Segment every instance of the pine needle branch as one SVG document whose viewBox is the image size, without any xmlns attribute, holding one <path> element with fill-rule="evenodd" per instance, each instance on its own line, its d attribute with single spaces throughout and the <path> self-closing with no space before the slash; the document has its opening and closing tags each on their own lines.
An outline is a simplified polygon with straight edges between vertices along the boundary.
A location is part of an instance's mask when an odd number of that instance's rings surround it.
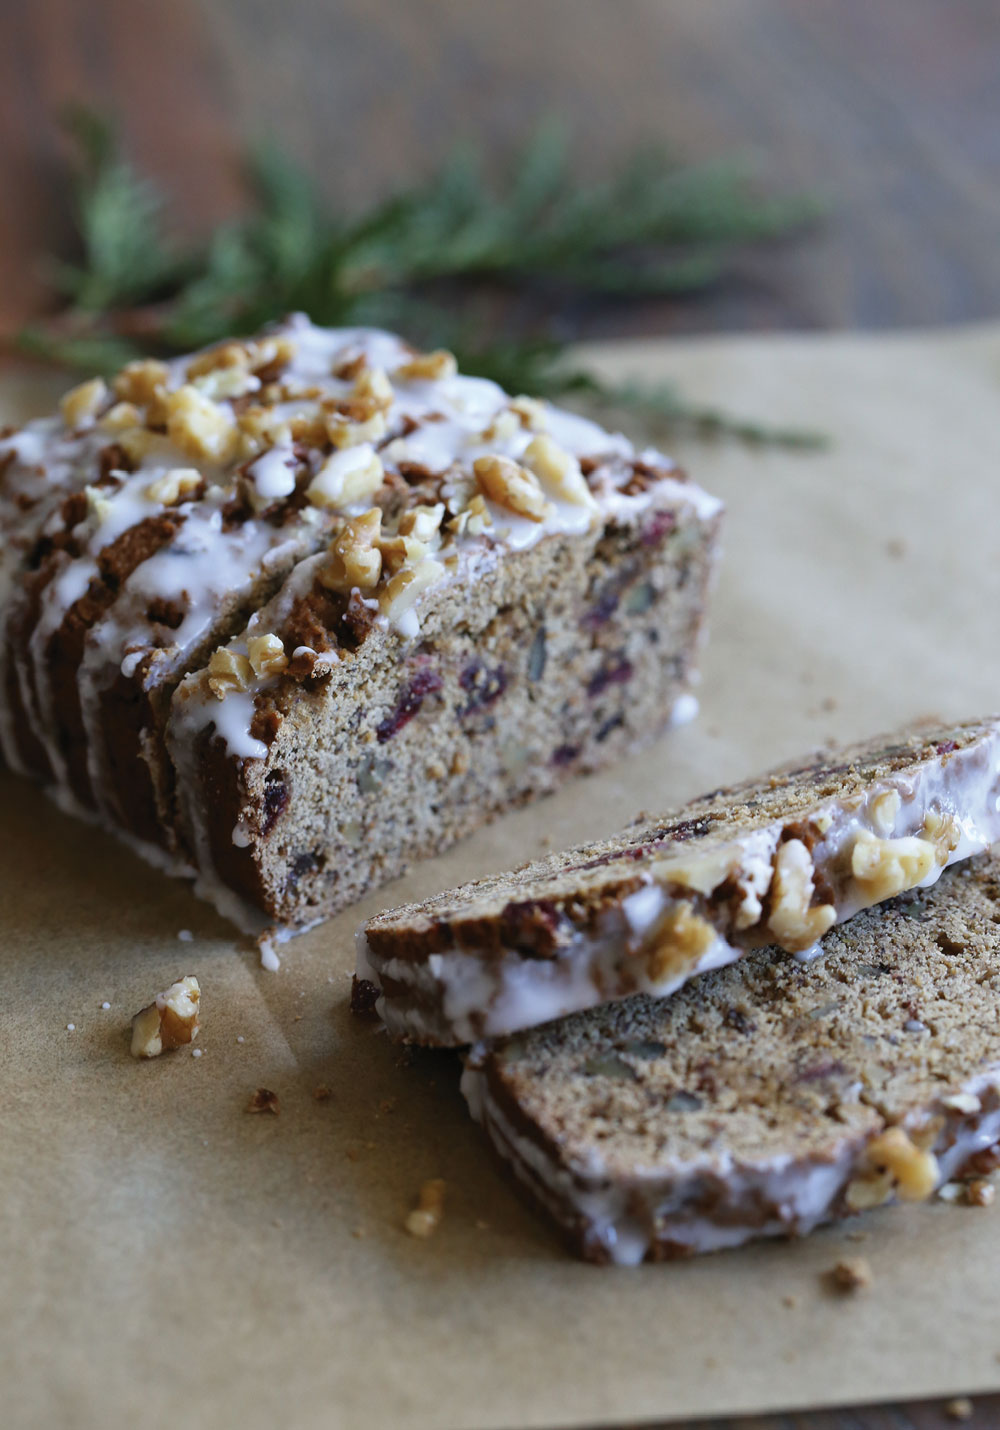
<svg viewBox="0 0 1000 1430">
<path fill-rule="evenodd" d="M 373 323 L 399 328 L 429 344 L 454 347 L 467 370 L 495 377 L 508 389 L 630 411 L 675 431 L 797 446 L 818 445 L 814 434 L 777 431 L 689 405 L 671 388 L 603 384 L 594 374 L 568 367 L 562 344 L 501 336 L 484 345 L 480 333 L 494 329 L 476 311 L 484 282 L 633 297 L 699 292 L 721 277 L 736 246 L 779 238 L 818 218 L 822 208 L 812 197 L 761 198 L 746 166 L 729 162 L 682 166 L 659 150 L 644 150 L 609 179 L 581 184 L 573 176 L 565 133 L 546 124 L 518 157 L 505 186 L 489 184 L 478 153 L 464 146 L 429 180 L 396 193 L 359 216 L 330 214 L 305 175 L 273 146 L 260 146 L 248 158 L 252 207 L 244 217 L 220 227 L 199 247 L 181 247 L 165 236 L 170 224 L 163 196 L 121 156 L 109 122 L 80 108 L 66 118 L 80 154 L 72 188 L 80 252 L 77 262 L 52 265 L 53 283 L 69 302 L 63 313 L 20 334 L 19 346 L 35 355 L 92 371 L 111 371 L 142 351 L 178 352 L 256 328 L 292 310 L 305 310 L 318 324 Z"/>
</svg>

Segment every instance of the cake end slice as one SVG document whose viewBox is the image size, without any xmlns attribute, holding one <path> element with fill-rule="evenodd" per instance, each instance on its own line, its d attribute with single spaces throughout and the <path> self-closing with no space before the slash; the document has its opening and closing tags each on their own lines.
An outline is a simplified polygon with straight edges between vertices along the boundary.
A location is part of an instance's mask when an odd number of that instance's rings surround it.
<svg viewBox="0 0 1000 1430">
<path fill-rule="evenodd" d="M 819 1224 L 899 1200 L 923 1200 L 955 1176 L 991 1169 L 1000 1137 L 1000 1026 L 995 1015 L 1000 973 L 1000 858 L 987 854 L 947 871 L 933 888 L 906 893 L 831 930 L 822 941 L 824 958 L 805 964 L 759 949 L 738 965 L 702 977 L 665 1001 L 641 995 L 471 1050 L 462 1089 L 494 1148 L 519 1182 L 589 1260 L 632 1264 L 736 1246 L 754 1238 L 802 1235 Z"/>
</svg>

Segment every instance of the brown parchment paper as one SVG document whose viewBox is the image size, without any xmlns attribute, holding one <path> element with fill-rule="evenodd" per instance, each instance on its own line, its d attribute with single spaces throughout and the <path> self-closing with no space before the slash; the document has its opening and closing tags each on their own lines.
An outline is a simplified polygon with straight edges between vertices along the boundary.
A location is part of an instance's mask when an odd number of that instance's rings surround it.
<svg viewBox="0 0 1000 1430">
<path fill-rule="evenodd" d="M 926 712 L 958 717 L 1000 707 L 1000 328 L 935 335 L 712 340 L 601 349 L 608 371 L 679 378 L 688 392 L 756 418 L 825 428 L 835 445 L 822 455 L 698 446 L 680 450 L 697 477 L 729 503 L 726 553 L 704 665 L 701 718 L 642 756 L 504 820 L 285 949 L 281 971 L 270 975 L 213 912 L 106 836 L 63 817 L 36 789 L 0 774 L 0 1420 L 10 1426 L 472 1427 L 576 1425 L 1000 1388 L 1000 1211 L 935 1205 L 877 1213 L 848 1230 L 631 1272 L 577 1264 L 498 1175 L 460 1099 L 453 1056 L 420 1054 L 409 1064 L 377 1031 L 347 1015 L 353 929 L 363 914 L 556 845 L 608 831 L 643 807 L 668 803 L 797 754 L 827 736 L 858 737 Z M 182 1052 L 140 1066 L 127 1056 L 128 1019 L 157 990 L 187 971 L 203 981 L 202 1057 Z M 422 1180 L 446 1179 L 447 1216 L 434 1239 L 415 1241 L 400 1228 Z M 835 1300 L 820 1277 L 845 1251 L 868 1256 L 876 1279 L 870 1293 Z M 6 379 L 4 417 L 45 406 L 38 382 Z M 280 1116 L 250 1116 L 243 1110 L 258 1085 L 279 1094 Z"/>
</svg>

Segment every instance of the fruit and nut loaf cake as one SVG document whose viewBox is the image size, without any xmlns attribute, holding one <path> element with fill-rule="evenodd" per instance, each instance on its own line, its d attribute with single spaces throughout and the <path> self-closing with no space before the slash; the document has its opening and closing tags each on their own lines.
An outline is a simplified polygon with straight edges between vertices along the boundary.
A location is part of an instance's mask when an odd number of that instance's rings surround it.
<svg viewBox="0 0 1000 1430">
<path fill-rule="evenodd" d="M 373 330 L 323 330 L 297 316 L 251 339 L 227 342 L 185 359 L 131 363 L 108 385 L 96 378 L 67 394 L 58 416 L 6 434 L 0 444 L 0 736 L 6 763 L 49 784 L 67 807 L 94 813 L 149 852 L 195 871 L 205 893 L 238 918 L 304 927 L 508 806 L 549 790 L 576 770 L 595 768 L 663 728 L 690 692 L 721 507 L 668 460 L 580 417 L 457 373 L 450 353 L 419 353 L 393 335 Z"/>
<path fill-rule="evenodd" d="M 677 810 L 635 824 L 616 835 L 373 917 L 359 933 L 356 1005 L 375 1006 L 394 1036 L 420 1042 L 455 1045 L 507 1033 L 638 992 L 667 996 L 693 977 L 766 944 L 805 956 L 832 926 L 868 906 L 937 879 L 943 868 L 1000 840 L 1000 723 L 993 718 L 954 726 L 923 726 L 820 755 L 732 788 L 719 789 Z"/>
<path fill-rule="evenodd" d="M 756 1237 L 802 1235 L 821 1223 L 899 1200 L 921 1200 L 954 1177 L 991 1170 L 1000 1138 L 1000 858 L 990 853 L 955 866 L 933 888 L 906 893 L 825 934 L 821 958 L 806 964 L 759 949 L 740 964 L 708 974 L 666 1000 L 640 995 L 471 1050 L 462 1082 L 471 1110 L 516 1178 L 588 1259 L 629 1264 L 731 1247 Z"/>
</svg>

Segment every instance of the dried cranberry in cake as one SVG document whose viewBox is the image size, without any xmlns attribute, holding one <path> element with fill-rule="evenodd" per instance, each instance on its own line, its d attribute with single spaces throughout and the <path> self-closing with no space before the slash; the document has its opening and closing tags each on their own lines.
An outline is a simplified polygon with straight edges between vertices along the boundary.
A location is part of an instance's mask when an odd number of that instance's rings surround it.
<svg viewBox="0 0 1000 1430">
<path fill-rule="evenodd" d="M 376 736 L 380 744 L 390 740 L 414 718 L 420 710 L 426 697 L 442 688 L 442 679 L 436 671 L 428 667 L 417 671 L 403 686 L 395 706 L 391 713 L 376 728 Z"/>
</svg>

